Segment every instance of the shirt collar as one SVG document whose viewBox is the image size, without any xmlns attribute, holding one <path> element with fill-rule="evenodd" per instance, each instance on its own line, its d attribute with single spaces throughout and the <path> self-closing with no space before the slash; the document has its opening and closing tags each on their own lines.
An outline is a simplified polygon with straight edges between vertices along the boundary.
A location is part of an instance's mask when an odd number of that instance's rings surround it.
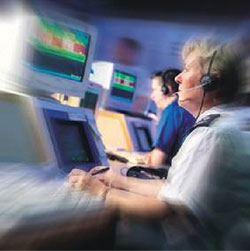
<svg viewBox="0 0 250 251">
<path fill-rule="evenodd" d="M 211 108 L 205 111 L 205 112 L 201 114 L 197 120 L 198 123 L 201 119 L 202 119 L 209 115 L 214 114 L 221 114 L 226 112 L 226 108 L 228 108 L 228 105 L 224 104 L 220 104 L 222 105 L 218 105 Z"/>
</svg>

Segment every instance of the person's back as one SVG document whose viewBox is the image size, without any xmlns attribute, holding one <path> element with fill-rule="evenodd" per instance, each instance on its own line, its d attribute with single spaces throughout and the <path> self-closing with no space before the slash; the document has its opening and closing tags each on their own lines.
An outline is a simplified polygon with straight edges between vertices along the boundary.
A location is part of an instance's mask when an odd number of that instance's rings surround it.
<svg viewBox="0 0 250 251">
<path fill-rule="evenodd" d="M 177 99 L 168 106 L 163 110 L 161 118 L 159 123 L 157 132 L 154 144 L 154 147 L 160 149 L 166 153 L 167 157 L 163 164 L 170 165 L 172 159 L 176 154 L 189 132 L 189 130 L 192 126 L 194 122 L 193 116 L 184 109 L 178 105 Z"/>
</svg>

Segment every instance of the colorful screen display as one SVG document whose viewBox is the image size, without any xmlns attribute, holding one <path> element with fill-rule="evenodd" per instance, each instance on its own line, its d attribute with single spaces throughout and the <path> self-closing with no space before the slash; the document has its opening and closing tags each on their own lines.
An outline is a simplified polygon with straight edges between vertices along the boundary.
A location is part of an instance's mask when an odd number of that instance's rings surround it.
<svg viewBox="0 0 250 251">
<path fill-rule="evenodd" d="M 84 75 L 88 54 L 90 43 L 90 35 L 82 31 L 72 28 L 70 28 L 53 21 L 41 18 L 35 18 L 32 28 L 31 36 L 28 39 L 28 54 L 25 60 L 25 64 L 33 70 L 57 76 L 80 82 L 82 81 Z"/>
<path fill-rule="evenodd" d="M 111 92 L 111 96 L 116 99 L 130 103 L 132 102 L 135 91 L 136 85 L 136 76 L 134 76 L 130 74 L 116 70 L 114 72 L 114 79 Z"/>
</svg>

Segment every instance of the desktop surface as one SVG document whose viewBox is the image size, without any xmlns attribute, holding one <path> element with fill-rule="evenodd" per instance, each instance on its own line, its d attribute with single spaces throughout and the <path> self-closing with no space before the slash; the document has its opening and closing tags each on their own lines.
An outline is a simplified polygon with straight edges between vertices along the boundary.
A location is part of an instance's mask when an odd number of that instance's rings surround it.
<svg viewBox="0 0 250 251">
<path fill-rule="evenodd" d="M 111 163 L 120 162 L 121 164 L 129 166 L 133 164 L 144 165 L 146 165 L 145 160 L 146 157 L 148 153 L 146 152 L 135 152 L 122 150 L 108 149 L 106 151 L 107 155 L 108 153 L 109 163 Z M 111 162 L 112 161 L 114 162 Z"/>
<path fill-rule="evenodd" d="M 1 234 L 0 249 L 26 249 L 24 250 L 42 249 L 111 249 L 113 244 L 114 236 L 114 231 L 116 215 L 112 210 L 105 207 L 102 199 L 91 195 L 82 191 L 71 190 L 67 185 L 65 179 L 43 179 L 44 174 L 25 167 L 15 166 L 11 167 L 7 166 L 0 169 L 0 183 L 1 191 L 0 195 L 1 209 L 1 220 L 0 228 Z"/>
</svg>

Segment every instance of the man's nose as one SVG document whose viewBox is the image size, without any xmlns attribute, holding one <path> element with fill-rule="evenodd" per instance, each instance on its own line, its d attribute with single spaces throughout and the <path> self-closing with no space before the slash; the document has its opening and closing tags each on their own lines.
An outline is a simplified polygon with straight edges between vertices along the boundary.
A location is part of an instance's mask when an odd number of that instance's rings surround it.
<svg viewBox="0 0 250 251">
<path fill-rule="evenodd" d="M 177 84 L 181 84 L 182 79 L 181 78 L 181 73 L 179 74 L 175 77 L 175 81 Z"/>
</svg>

